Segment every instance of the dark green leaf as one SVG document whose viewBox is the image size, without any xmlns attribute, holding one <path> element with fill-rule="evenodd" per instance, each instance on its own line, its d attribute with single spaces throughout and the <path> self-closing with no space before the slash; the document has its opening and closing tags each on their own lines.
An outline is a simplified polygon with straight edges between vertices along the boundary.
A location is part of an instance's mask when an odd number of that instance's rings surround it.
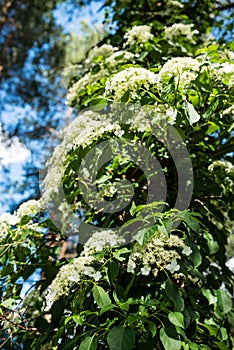
<svg viewBox="0 0 234 350">
<path fill-rule="evenodd" d="M 108 344 L 110 348 L 110 350 L 131 350 L 133 347 L 135 340 L 135 335 L 134 331 L 130 327 L 116 326 L 112 328 L 108 334 L 107 339 Z"/>
<path fill-rule="evenodd" d="M 84 339 L 81 343 L 79 347 L 79 350 L 96 350 L 97 348 L 97 340 L 94 335 L 91 337 L 89 337 L 89 336 Z"/>
</svg>

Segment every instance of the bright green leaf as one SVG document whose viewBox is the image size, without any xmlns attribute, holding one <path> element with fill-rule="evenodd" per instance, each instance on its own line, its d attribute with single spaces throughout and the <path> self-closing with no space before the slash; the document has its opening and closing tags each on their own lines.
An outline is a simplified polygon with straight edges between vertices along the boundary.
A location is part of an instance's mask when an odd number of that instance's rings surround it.
<svg viewBox="0 0 234 350">
<path fill-rule="evenodd" d="M 191 125 L 199 121 L 200 120 L 200 116 L 195 109 L 192 104 L 186 101 L 186 107 L 188 118 L 190 125 Z"/>
<path fill-rule="evenodd" d="M 171 323 L 175 325 L 176 326 L 178 326 L 184 328 L 184 317 L 182 313 L 178 312 L 170 312 L 168 316 L 169 319 Z"/>
<path fill-rule="evenodd" d="M 181 348 L 181 341 L 179 340 L 177 340 L 168 336 L 166 332 L 165 328 L 161 328 L 160 331 L 160 339 L 163 345 L 165 350 L 180 350 Z"/>
<path fill-rule="evenodd" d="M 218 301 L 218 305 L 219 309 L 225 314 L 232 310 L 232 301 L 229 295 L 223 289 L 219 289 L 217 293 Z"/>
<path fill-rule="evenodd" d="M 217 302 L 217 297 L 215 297 L 209 289 L 204 289 L 204 288 L 200 291 L 202 291 L 202 293 L 207 299 L 209 303 L 209 305 L 214 304 Z"/>
<path fill-rule="evenodd" d="M 101 286 L 94 285 L 93 290 L 92 288 L 93 294 L 93 296 L 98 306 L 102 308 L 107 305 L 111 304 L 111 299 L 110 299 L 108 294 L 104 290 Z"/>
</svg>

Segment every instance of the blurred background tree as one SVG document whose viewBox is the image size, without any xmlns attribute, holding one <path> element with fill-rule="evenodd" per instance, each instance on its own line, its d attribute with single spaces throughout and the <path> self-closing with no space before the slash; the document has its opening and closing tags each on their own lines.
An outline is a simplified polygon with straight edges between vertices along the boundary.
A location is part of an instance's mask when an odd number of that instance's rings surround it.
<svg viewBox="0 0 234 350">
<path fill-rule="evenodd" d="M 79 17 L 83 10 L 89 8 L 90 0 L 54 0 L 44 1 L 0 0 L 0 119 L 2 131 L 7 133 L 10 142 L 17 137 L 19 141 L 27 147 L 30 152 L 23 163 L 22 176 L 11 176 L 10 165 L 2 163 L 0 182 L 2 195 L 0 201 L 0 211 L 7 210 L 15 210 L 19 203 L 26 198 L 35 198 L 39 197 L 38 173 L 41 163 L 41 152 L 45 146 L 45 140 L 59 128 L 65 125 L 70 112 L 64 102 L 66 94 L 66 85 L 63 73 L 65 67 L 70 65 L 71 60 L 78 62 L 85 56 L 85 52 L 102 38 L 104 34 L 104 29 L 93 23 L 97 20 L 98 14 L 93 15 L 94 20 L 87 24 L 84 20 L 80 26 Z M 80 34 L 70 32 L 69 29 L 60 24 L 62 16 L 66 19 L 68 23 L 76 20 L 76 26 L 79 30 Z M 13 169 L 14 174 L 20 170 Z"/>
</svg>

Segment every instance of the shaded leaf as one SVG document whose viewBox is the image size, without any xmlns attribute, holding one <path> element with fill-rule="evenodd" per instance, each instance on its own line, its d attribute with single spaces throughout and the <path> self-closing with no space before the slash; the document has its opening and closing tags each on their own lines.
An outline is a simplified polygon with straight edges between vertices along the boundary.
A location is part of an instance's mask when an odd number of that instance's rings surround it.
<svg viewBox="0 0 234 350">
<path fill-rule="evenodd" d="M 108 334 L 107 339 L 108 344 L 110 348 L 110 350 L 131 350 L 134 344 L 135 340 L 135 335 L 134 331 L 130 327 L 116 326 L 112 328 Z"/>
</svg>

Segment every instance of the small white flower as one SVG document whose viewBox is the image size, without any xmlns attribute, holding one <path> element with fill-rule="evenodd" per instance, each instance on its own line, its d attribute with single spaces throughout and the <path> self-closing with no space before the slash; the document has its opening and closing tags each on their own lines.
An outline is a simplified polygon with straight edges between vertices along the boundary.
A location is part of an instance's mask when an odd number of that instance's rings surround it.
<svg viewBox="0 0 234 350">
<path fill-rule="evenodd" d="M 102 277 L 101 273 L 98 271 L 91 276 L 93 277 L 95 281 L 99 281 Z"/>
<path fill-rule="evenodd" d="M 136 263 L 131 259 L 129 259 L 127 268 L 127 272 L 132 273 L 133 273 L 136 267 Z"/>
<path fill-rule="evenodd" d="M 170 264 L 169 263 L 166 267 L 166 269 L 168 269 L 172 274 L 180 269 L 180 265 L 178 264 L 176 259 L 173 259 Z"/>
<path fill-rule="evenodd" d="M 186 255 L 187 256 L 188 256 L 193 252 L 191 248 L 187 246 L 185 246 L 182 251 L 182 254 Z"/>
<path fill-rule="evenodd" d="M 77 273 L 75 273 L 72 275 L 68 277 L 68 280 L 72 282 L 78 282 L 80 279 L 80 275 L 77 271 Z"/>
<path fill-rule="evenodd" d="M 142 275 L 147 275 L 145 276 L 149 275 L 149 274 L 151 270 L 152 269 L 148 266 L 143 266 L 145 267 L 141 268 L 141 271 Z"/>
</svg>

